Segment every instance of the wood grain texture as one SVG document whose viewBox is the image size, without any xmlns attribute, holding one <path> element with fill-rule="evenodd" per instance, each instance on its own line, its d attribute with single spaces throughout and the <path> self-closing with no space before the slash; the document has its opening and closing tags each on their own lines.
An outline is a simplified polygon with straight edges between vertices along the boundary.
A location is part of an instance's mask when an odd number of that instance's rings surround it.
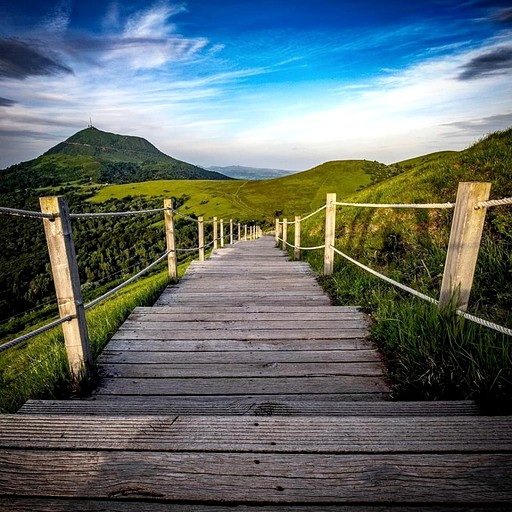
<svg viewBox="0 0 512 512">
<path fill-rule="evenodd" d="M 510 503 L 512 499 L 512 454 L 363 454 L 359 455 L 307 454 L 170 453 L 121 451 L 50 451 L 5 449 L 0 452 L 0 495 L 92 498 L 97 499 L 142 498 L 147 500 L 172 501 L 179 500 L 272 503 L 384 503 L 395 502 L 418 503 Z"/>
</svg>

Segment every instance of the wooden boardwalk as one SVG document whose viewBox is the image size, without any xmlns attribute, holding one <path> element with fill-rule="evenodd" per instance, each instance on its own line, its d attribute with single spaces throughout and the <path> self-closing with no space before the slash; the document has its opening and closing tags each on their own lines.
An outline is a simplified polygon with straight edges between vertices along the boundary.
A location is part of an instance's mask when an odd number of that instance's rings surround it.
<svg viewBox="0 0 512 512">
<path fill-rule="evenodd" d="M 281 511 L 330 510 L 368 512 L 391 510 L 405 511 L 512 510 L 512 420 L 508 417 L 483 417 L 472 402 L 392 402 L 378 352 L 366 340 L 368 320 L 357 308 L 332 306 L 305 263 L 288 261 L 270 237 L 226 247 L 204 262 L 194 262 L 178 285 L 168 287 L 153 308 L 137 308 L 106 347 L 99 361 L 100 384 L 90 399 L 29 401 L 18 414 L 0 416 L 0 509 L 18 511 L 102 510 L 109 511 Z"/>
</svg>

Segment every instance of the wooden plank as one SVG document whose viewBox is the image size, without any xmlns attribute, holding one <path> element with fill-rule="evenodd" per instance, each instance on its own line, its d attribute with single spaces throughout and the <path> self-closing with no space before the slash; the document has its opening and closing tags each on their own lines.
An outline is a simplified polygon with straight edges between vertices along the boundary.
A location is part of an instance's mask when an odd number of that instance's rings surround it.
<svg viewBox="0 0 512 512">
<path fill-rule="evenodd" d="M 119 329 L 112 339 L 120 340 L 122 339 L 141 340 L 205 340 L 205 338 L 211 340 L 227 338 L 234 340 L 318 340 L 326 340 L 331 339 L 335 340 L 364 338 L 368 333 L 367 328 L 354 328 L 335 331 L 323 330 L 315 332 L 307 330 L 279 330 L 273 329 L 249 330 L 243 329 L 226 331 L 224 330 L 217 330 L 205 331 L 200 329 L 196 330 L 179 330 L 181 331 L 166 330 L 150 327 L 146 327 L 140 330 L 130 328 L 129 325 Z"/>
<path fill-rule="evenodd" d="M 218 321 L 210 319 L 210 321 L 160 321 L 156 318 L 145 321 L 130 319 L 126 320 L 121 328 L 124 330 L 142 330 L 155 329 L 161 331 L 170 330 L 174 331 L 183 330 L 190 332 L 195 330 L 200 331 L 280 331 L 284 330 L 303 331 L 309 336 L 311 331 L 316 331 L 318 336 L 319 331 L 338 331 L 344 329 L 364 329 L 368 328 L 369 324 L 359 319 L 355 320 L 313 320 L 301 321 L 299 320 L 291 321 L 285 318 L 281 320 L 253 321 L 238 320 Z"/>
<path fill-rule="evenodd" d="M 156 352 L 161 351 L 179 351 L 183 352 L 202 351 L 216 352 L 221 351 L 298 351 L 321 350 L 364 350 L 374 348 L 364 337 L 354 338 L 322 340 L 318 339 L 312 340 L 245 340 L 223 339 L 185 340 L 158 339 L 157 334 L 152 339 L 139 337 L 139 339 L 117 333 L 107 345 L 107 350 L 114 351 L 139 351 L 143 350 Z"/>
<path fill-rule="evenodd" d="M 32 449 L 146 451 L 175 452 L 286 453 L 327 453 L 332 454 L 353 453 L 512 453 L 512 417 L 442 417 L 374 418 L 352 417 L 346 418 L 324 417 L 264 417 L 255 419 L 250 417 L 192 416 L 117 416 L 113 422 L 110 416 L 34 415 L 0 415 L 0 448 L 5 449 L 15 448 Z"/>
<path fill-rule="evenodd" d="M 121 363 L 103 363 L 99 370 L 99 375 L 103 377 L 144 378 L 170 378 L 233 377 L 299 377 L 354 376 L 382 376 L 381 362 L 330 363 L 326 362 L 318 363 L 223 363 L 201 363 L 193 362 L 194 358 L 190 356 L 189 363 L 174 364 L 170 363 L 157 363 L 147 364 L 135 363 L 131 364 Z"/>
<path fill-rule="evenodd" d="M 98 359 L 99 364 L 127 363 L 134 364 L 180 364 L 193 362 L 197 364 L 203 364 L 207 363 L 216 364 L 228 362 L 232 364 L 250 363 L 255 364 L 260 363 L 264 364 L 283 363 L 326 363 L 343 362 L 347 363 L 362 362 L 381 362 L 381 358 L 377 350 L 339 350 L 317 351 L 310 350 L 306 351 L 256 351 L 252 350 L 212 352 L 201 351 L 187 352 L 160 351 L 156 353 L 145 350 L 144 346 L 141 346 L 141 351 L 117 351 L 105 350 Z"/>
<path fill-rule="evenodd" d="M 145 452 L 143 457 L 137 452 L 95 451 L 61 451 L 3 450 L 0 454 L 0 493 L 4 496 L 29 496 L 90 498 L 94 499 L 141 498 L 163 502 L 178 500 L 247 503 L 394 503 L 495 503 L 504 505 L 512 502 L 512 454 L 373 454 L 369 455 L 291 454 L 177 453 Z"/>
<path fill-rule="evenodd" d="M 165 312 L 158 311 L 163 308 L 155 308 L 151 313 L 141 313 L 135 312 L 130 315 L 129 320 L 142 322 L 153 321 L 164 322 L 187 321 L 199 322 L 218 321 L 240 321 L 253 322 L 257 321 L 262 324 L 271 321 L 281 321 L 285 318 L 288 321 L 311 321 L 320 320 L 324 322 L 332 320 L 346 321 L 347 320 L 359 320 L 364 322 L 368 319 L 363 313 L 357 312 L 324 312 L 320 313 L 312 312 L 295 313 L 289 312 L 285 314 L 280 312 L 276 313 L 252 312 L 236 312 L 226 311 L 225 308 L 213 312 L 201 310 L 202 311 L 192 311 L 188 308 L 188 313 L 170 311 L 174 308 L 165 308 L 169 310 Z"/>
<path fill-rule="evenodd" d="M 231 416 L 235 415 L 248 416 L 362 416 L 367 417 L 454 416 L 479 415 L 479 409 L 473 401 L 398 402 L 383 400 L 384 395 L 375 394 L 367 395 L 334 394 L 326 395 L 283 395 L 225 396 L 221 395 L 207 396 L 136 396 L 96 395 L 88 399 L 76 400 L 30 400 L 20 409 L 19 413 L 38 414 L 45 414 L 130 415 L 163 415 L 178 414 L 190 415 Z"/>
<path fill-rule="evenodd" d="M 13 497 L 5 498 L 0 497 L 0 508 L 14 512 L 67 512 L 71 511 L 104 512 L 150 512 L 233 512 L 233 505 L 211 504 L 201 504 L 163 503 L 143 501 L 127 501 L 119 499 L 105 500 L 87 499 L 56 499 L 39 497 L 35 498 L 17 498 Z M 333 504 L 311 505 L 259 505 L 256 509 L 255 505 L 236 505 L 236 512 L 358 512 L 446 512 L 446 506 L 428 505 L 399 505 L 393 504 L 392 508 L 369 505 L 339 505 Z M 510 512 L 510 506 L 497 506 L 493 504 L 479 504 L 477 505 L 462 505 L 450 506 L 449 512 L 480 512 L 484 511 L 503 512 Z"/>
<path fill-rule="evenodd" d="M 215 395 L 230 394 L 237 395 L 260 394 L 305 394 L 309 393 L 322 394 L 335 393 L 339 394 L 350 393 L 379 393 L 388 392 L 389 388 L 381 377 L 365 376 L 331 376 L 329 377 L 302 377 L 236 378 L 196 378 L 192 379 L 176 378 L 102 378 L 97 389 L 97 394 L 136 395 Z"/>
<path fill-rule="evenodd" d="M 273 314 L 286 313 L 312 313 L 320 315 L 326 313 L 361 313 L 360 307 L 356 306 L 311 305 L 303 306 L 295 304 L 282 304 L 278 306 L 269 306 L 264 304 L 260 304 L 238 307 L 231 307 L 227 312 L 225 307 L 218 304 L 208 308 L 205 312 L 230 313 L 269 313 Z M 179 306 L 140 307 L 134 308 L 134 313 L 157 314 L 191 313 L 190 308 L 186 306 Z"/>
</svg>

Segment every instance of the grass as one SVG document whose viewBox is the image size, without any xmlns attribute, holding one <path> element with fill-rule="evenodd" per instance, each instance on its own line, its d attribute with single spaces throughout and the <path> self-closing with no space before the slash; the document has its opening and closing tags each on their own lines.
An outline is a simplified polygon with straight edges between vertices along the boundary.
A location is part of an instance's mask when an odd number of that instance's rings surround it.
<svg viewBox="0 0 512 512">
<path fill-rule="evenodd" d="M 0 412 L 14 412 L 30 398 L 70 396 L 74 391 L 71 385 L 61 328 L 56 328 L 29 341 L 0 354 Z M 110 338 L 135 307 L 153 304 L 168 283 L 167 272 L 163 271 L 148 277 L 139 279 L 97 306 L 86 312 L 93 359 L 97 357 Z M 179 266 L 179 274 L 182 275 L 187 264 Z"/>
<path fill-rule="evenodd" d="M 112 185 L 104 187 L 90 200 L 95 203 L 100 203 L 113 198 L 122 199 L 130 196 L 167 197 L 172 196 L 179 197 L 185 195 L 190 197 L 181 209 L 186 213 L 209 218 L 215 217 L 227 219 L 233 218 L 243 221 L 261 221 L 271 222 L 276 213 L 291 216 L 318 208 L 325 199 L 326 192 L 336 191 L 341 198 L 354 192 L 359 188 L 368 185 L 371 180 L 368 170 L 372 166 L 372 162 L 360 160 L 329 162 L 307 171 L 276 179 L 256 181 L 186 181 L 182 180 L 154 181 L 121 185 Z"/>
<path fill-rule="evenodd" d="M 436 307 L 406 294 L 336 257 L 334 275 L 322 281 L 337 304 L 361 304 L 374 320 L 370 334 L 387 358 L 389 374 L 395 383 L 396 397 L 407 399 L 475 398 L 482 403 L 506 410 L 512 410 L 512 341 L 509 337 L 453 316 L 440 314 Z M 344 252 L 394 279 L 434 298 L 438 297 L 443 271 L 452 212 L 444 210 L 401 210 L 342 207 L 338 209 L 336 223 L 336 246 Z M 422 203 L 455 201 L 458 182 L 464 181 L 490 181 L 492 185 L 491 198 L 512 197 L 512 129 L 492 135 L 463 152 L 443 154 L 433 159 L 409 161 L 410 169 L 405 172 L 345 198 L 346 202 L 385 203 Z M 469 312 L 512 328 L 512 207 L 498 207 L 488 211 L 469 308 Z M 323 243 L 323 214 L 309 220 L 302 228 L 304 246 L 314 246 Z M 322 272 L 322 251 L 303 253 L 317 271 Z M 288 236 L 293 239 L 293 227 Z"/>
</svg>

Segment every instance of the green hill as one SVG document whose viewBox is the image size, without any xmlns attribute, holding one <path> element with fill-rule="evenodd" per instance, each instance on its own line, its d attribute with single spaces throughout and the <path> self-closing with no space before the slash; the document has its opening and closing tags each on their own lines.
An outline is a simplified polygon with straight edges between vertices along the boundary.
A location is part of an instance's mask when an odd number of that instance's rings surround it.
<svg viewBox="0 0 512 512">
<path fill-rule="evenodd" d="M 214 180 L 229 180 L 230 178 L 219 173 L 205 170 L 194 165 L 173 158 L 163 153 L 144 138 L 113 134 L 90 127 L 78 132 L 49 150 L 38 158 L 12 166 L 0 172 L 0 192 L 6 192 L 17 189 L 41 187 L 53 187 L 66 184 L 84 185 L 94 183 L 128 183 L 159 179 Z"/>
<path fill-rule="evenodd" d="M 388 358 L 390 374 L 395 379 L 397 395 L 407 398 L 478 398 L 489 404 L 497 400 L 512 407 L 512 344 L 509 337 L 452 316 L 439 315 L 434 306 L 397 290 L 336 256 L 335 273 L 327 283 L 335 302 L 345 304 L 362 304 L 375 319 L 373 337 Z M 336 245 L 340 250 L 392 278 L 434 298 L 438 298 L 446 255 L 452 216 L 452 210 L 441 210 L 338 207 L 336 223 Z M 512 197 L 512 129 L 492 134 L 464 151 L 443 153 L 401 162 L 400 166 L 410 166 L 409 170 L 344 198 L 345 202 L 364 203 L 435 203 L 455 202 L 459 182 L 492 182 L 491 198 Z M 488 208 L 469 308 L 469 312 L 512 329 L 512 206 Z M 303 241 L 304 245 L 319 245 L 323 235 L 323 219 L 319 215 L 301 229 L 312 234 Z M 320 270 L 322 255 L 309 253 L 304 255 Z"/>
<path fill-rule="evenodd" d="M 296 214 L 306 213 L 321 206 L 325 200 L 326 193 L 335 191 L 342 197 L 351 194 L 362 187 L 369 186 L 373 178 L 381 173 L 383 168 L 388 168 L 384 164 L 362 160 L 328 162 L 309 170 L 284 177 L 268 180 L 225 182 L 199 181 L 195 182 L 179 181 L 157 181 L 137 184 L 113 185 L 102 188 L 92 200 L 96 204 L 111 199 L 120 199 L 130 196 L 164 197 L 170 195 L 179 197 L 185 194 L 189 197 L 183 208 L 190 213 L 207 217 L 217 216 L 226 218 L 261 219 L 271 222 L 276 213 L 292 217 Z"/>
</svg>

